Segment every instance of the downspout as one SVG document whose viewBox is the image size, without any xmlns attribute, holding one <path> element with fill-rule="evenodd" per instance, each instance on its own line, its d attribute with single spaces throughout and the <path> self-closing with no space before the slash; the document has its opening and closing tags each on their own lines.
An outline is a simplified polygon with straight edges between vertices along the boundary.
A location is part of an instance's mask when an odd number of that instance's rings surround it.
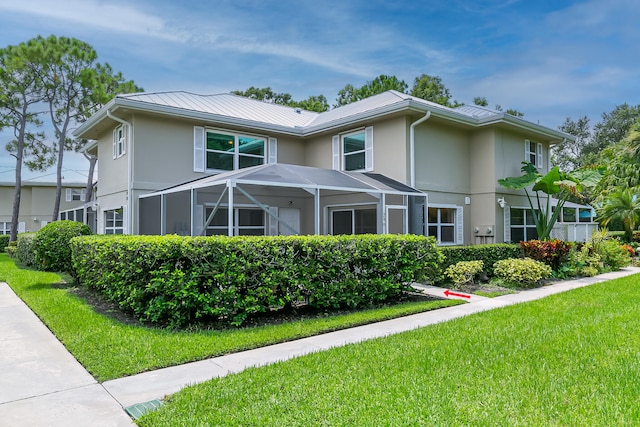
<svg viewBox="0 0 640 427">
<path fill-rule="evenodd" d="M 421 118 L 414 122 L 410 126 L 410 186 L 415 189 L 415 181 L 416 177 L 415 168 L 416 170 L 415 161 L 415 127 L 420 124 L 428 120 L 431 115 L 431 111 L 427 111 L 424 117 Z"/>
<path fill-rule="evenodd" d="M 107 109 L 106 113 L 108 117 L 126 126 L 127 126 L 127 161 L 128 165 L 127 170 L 127 228 L 128 234 L 133 234 L 133 225 L 132 221 L 133 215 L 132 208 L 133 204 L 132 199 L 132 125 L 128 122 L 111 114 L 111 111 Z"/>
</svg>

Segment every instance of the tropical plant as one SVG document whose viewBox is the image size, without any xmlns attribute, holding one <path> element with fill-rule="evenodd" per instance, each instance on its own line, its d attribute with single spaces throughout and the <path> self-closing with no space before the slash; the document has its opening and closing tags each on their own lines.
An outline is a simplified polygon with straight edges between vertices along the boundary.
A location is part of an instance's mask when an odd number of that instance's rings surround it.
<svg viewBox="0 0 640 427">
<path fill-rule="evenodd" d="M 580 198 L 585 190 L 595 187 L 602 178 L 604 171 L 604 167 L 588 167 L 569 173 L 561 172 L 558 167 L 554 167 L 546 175 L 542 175 L 531 162 L 524 161 L 521 169 L 523 175 L 516 177 L 509 177 L 498 180 L 499 184 L 507 189 L 524 190 L 532 212 L 539 240 L 549 240 L 551 232 L 565 203 L 569 197 L 576 197 Z M 532 186 L 531 190 L 535 192 L 535 205 L 528 189 Z M 557 200 L 557 207 L 552 211 L 552 198 Z M 541 197 L 542 192 L 545 196 Z"/>
<path fill-rule="evenodd" d="M 640 197 L 637 192 L 632 189 L 626 189 L 624 190 L 619 190 L 607 196 L 602 206 L 597 209 L 598 218 L 603 226 L 607 226 L 613 221 L 618 221 L 623 225 L 624 233 L 624 242 L 632 242 L 633 232 L 640 223 Z"/>
</svg>

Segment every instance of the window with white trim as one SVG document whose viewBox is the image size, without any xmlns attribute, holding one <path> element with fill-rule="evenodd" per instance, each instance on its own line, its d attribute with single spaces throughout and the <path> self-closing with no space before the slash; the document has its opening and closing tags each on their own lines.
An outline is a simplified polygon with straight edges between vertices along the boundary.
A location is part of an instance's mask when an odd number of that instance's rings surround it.
<svg viewBox="0 0 640 427">
<path fill-rule="evenodd" d="M 82 188 L 83 189 L 73 188 L 67 188 L 66 191 L 66 195 L 65 199 L 67 202 L 76 201 L 84 201 L 86 197 L 86 189 Z"/>
<path fill-rule="evenodd" d="M 120 157 L 124 155 L 126 151 L 126 128 L 123 124 L 114 129 L 113 134 L 113 158 L 115 159 Z"/>
<path fill-rule="evenodd" d="M 11 223 L 10 221 L 8 222 L 0 222 L 0 234 L 7 234 L 7 235 L 11 233 Z M 25 222 L 19 222 L 17 232 L 20 233 L 25 232 L 26 227 L 25 226 Z"/>
<path fill-rule="evenodd" d="M 235 170 L 264 164 L 277 162 L 277 139 L 238 133 L 230 131 L 217 129 L 206 129 L 202 127 L 194 127 L 194 172 L 218 172 Z"/>
<path fill-rule="evenodd" d="M 531 163 L 538 168 L 543 168 L 543 148 L 542 144 L 525 139 L 525 160 Z"/>
<path fill-rule="evenodd" d="M 353 209 L 334 209 L 331 213 L 331 235 L 352 234 L 377 234 L 377 210 L 374 208 L 355 208 Z"/>
<path fill-rule="evenodd" d="M 124 217 L 123 213 L 124 211 L 123 207 L 118 209 L 104 211 L 104 216 L 105 221 L 104 226 L 104 230 L 105 234 L 124 234 Z"/>
<path fill-rule="evenodd" d="M 266 225 L 265 213 L 262 209 L 256 208 L 236 208 L 234 211 L 234 235 L 252 235 L 261 236 L 265 235 Z M 206 228 L 206 236 L 219 235 L 228 235 L 228 208 L 224 207 L 217 210 L 212 220 Z M 209 217 L 213 211 L 213 207 L 205 207 L 205 219 Z"/>
<path fill-rule="evenodd" d="M 352 171 L 373 171 L 373 127 L 368 127 L 364 129 L 344 134 L 334 136 L 332 140 L 333 169 L 337 170 Z"/>
<path fill-rule="evenodd" d="M 525 241 L 537 239 L 538 236 L 532 210 L 527 208 L 518 208 L 510 207 L 510 233 L 511 241 L 516 243 L 521 241 Z"/>
<path fill-rule="evenodd" d="M 451 245 L 462 244 L 461 240 L 462 236 L 462 208 L 449 206 L 443 207 L 430 205 L 427 214 L 427 236 L 434 236 L 440 245 Z"/>
</svg>

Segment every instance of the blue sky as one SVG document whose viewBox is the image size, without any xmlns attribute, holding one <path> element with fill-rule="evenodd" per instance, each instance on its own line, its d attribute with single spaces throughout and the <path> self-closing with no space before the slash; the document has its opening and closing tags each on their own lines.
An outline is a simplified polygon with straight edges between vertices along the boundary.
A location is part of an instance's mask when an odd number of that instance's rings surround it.
<svg viewBox="0 0 640 427">
<path fill-rule="evenodd" d="M 209 94 L 269 85 L 274 91 L 291 93 L 296 100 L 323 93 L 332 104 L 339 90 L 348 83 L 359 86 L 381 74 L 394 75 L 410 84 L 420 74 L 440 76 L 456 100 L 471 104 L 475 96 L 485 96 L 492 108 L 497 104 L 523 112 L 525 119 L 557 129 L 566 117 L 590 116 L 592 125 L 598 122 L 602 114 L 625 102 L 634 105 L 640 104 L 640 59 L 636 54 L 640 41 L 640 6 L 633 0 L 562 1 L 540 0 L 454 0 L 444 1 L 326 0 L 322 1 L 198 0 L 181 2 L 165 0 L 0 0 L 0 47 L 17 44 L 39 35 L 73 36 L 94 46 L 101 62 L 106 62 L 147 91 L 183 90 Z M 65 180 L 83 182 L 88 164 L 82 157 L 66 155 Z M 0 152 L 0 181 L 13 181 L 13 160 L 5 151 Z M 27 173 L 27 179 L 55 180 L 55 174 Z M 5 133 L 0 135 L 2 145 L 11 137 Z"/>
</svg>

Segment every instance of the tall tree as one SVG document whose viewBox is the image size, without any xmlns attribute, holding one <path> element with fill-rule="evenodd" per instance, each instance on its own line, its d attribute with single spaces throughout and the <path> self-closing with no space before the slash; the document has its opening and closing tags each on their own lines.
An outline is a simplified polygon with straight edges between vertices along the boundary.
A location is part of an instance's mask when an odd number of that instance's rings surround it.
<svg viewBox="0 0 640 427">
<path fill-rule="evenodd" d="M 568 171 L 577 169 L 587 165 L 586 160 L 583 154 L 583 149 L 591 140 L 592 136 L 588 117 L 584 116 L 575 121 L 569 117 L 566 118 L 563 124 L 559 126 L 559 130 L 572 135 L 575 137 L 575 141 L 566 140 L 553 147 L 552 158 L 552 163 L 557 166 L 563 171 Z"/>
<path fill-rule="evenodd" d="M 636 106 L 631 106 L 626 103 L 615 107 L 611 112 L 602 114 L 602 120 L 594 126 L 593 137 L 589 143 L 585 144 L 581 154 L 586 164 L 598 162 L 598 158 L 601 152 L 606 148 L 623 140 L 629 131 L 631 127 L 640 117 L 640 105 Z"/>
<path fill-rule="evenodd" d="M 395 90 L 399 92 L 405 93 L 408 87 L 408 86 L 403 80 L 399 80 L 396 76 L 381 75 L 357 88 L 350 84 L 348 84 L 338 92 L 335 107 L 343 106 L 390 90 Z"/>
<path fill-rule="evenodd" d="M 30 45 L 23 43 L 16 46 L 9 46 L 0 50 L 0 127 L 11 128 L 15 138 L 4 147 L 16 159 L 14 200 L 13 200 L 10 241 L 15 241 L 18 229 L 22 184 L 22 167 L 24 163 L 30 170 L 43 170 L 52 164 L 52 148 L 43 143 L 44 134 L 35 132 L 33 128 L 38 128 L 42 123 L 38 116 L 42 113 L 33 110 L 42 103 L 41 84 L 37 71 L 28 65 L 34 53 Z"/>
<path fill-rule="evenodd" d="M 640 163 L 640 118 L 628 132 L 626 136 L 619 142 L 611 145 L 600 152 L 598 158 L 599 163 L 606 165 L 607 169 L 607 173 L 597 188 L 598 197 L 596 199 L 596 205 L 602 205 L 606 200 L 609 195 L 615 193 L 620 190 L 625 190 L 629 189 L 635 193 L 640 195 L 640 169 L 638 166 Z"/>
<path fill-rule="evenodd" d="M 49 108 L 50 119 L 55 132 L 57 156 L 56 179 L 56 196 L 53 209 L 52 220 L 58 219 L 62 188 L 62 168 L 65 151 L 74 149 L 74 142 L 68 135 L 74 125 L 85 120 L 95 110 L 97 105 L 104 103 L 109 95 L 113 95 L 112 91 L 135 87 L 132 82 L 125 82 L 120 73 L 114 75 L 108 64 L 103 66 L 97 63 L 97 53 L 89 44 L 73 38 L 50 36 L 46 38 L 39 36 L 27 42 L 37 52 L 31 62 L 32 68 L 38 72 L 42 84 L 43 98 Z"/>
<path fill-rule="evenodd" d="M 439 76 L 430 76 L 426 74 L 423 74 L 415 78 L 413 87 L 410 93 L 413 96 L 427 100 L 442 105 L 453 108 L 462 105 L 457 101 L 453 100 L 449 90 L 444 84 Z"/>
</svg>

